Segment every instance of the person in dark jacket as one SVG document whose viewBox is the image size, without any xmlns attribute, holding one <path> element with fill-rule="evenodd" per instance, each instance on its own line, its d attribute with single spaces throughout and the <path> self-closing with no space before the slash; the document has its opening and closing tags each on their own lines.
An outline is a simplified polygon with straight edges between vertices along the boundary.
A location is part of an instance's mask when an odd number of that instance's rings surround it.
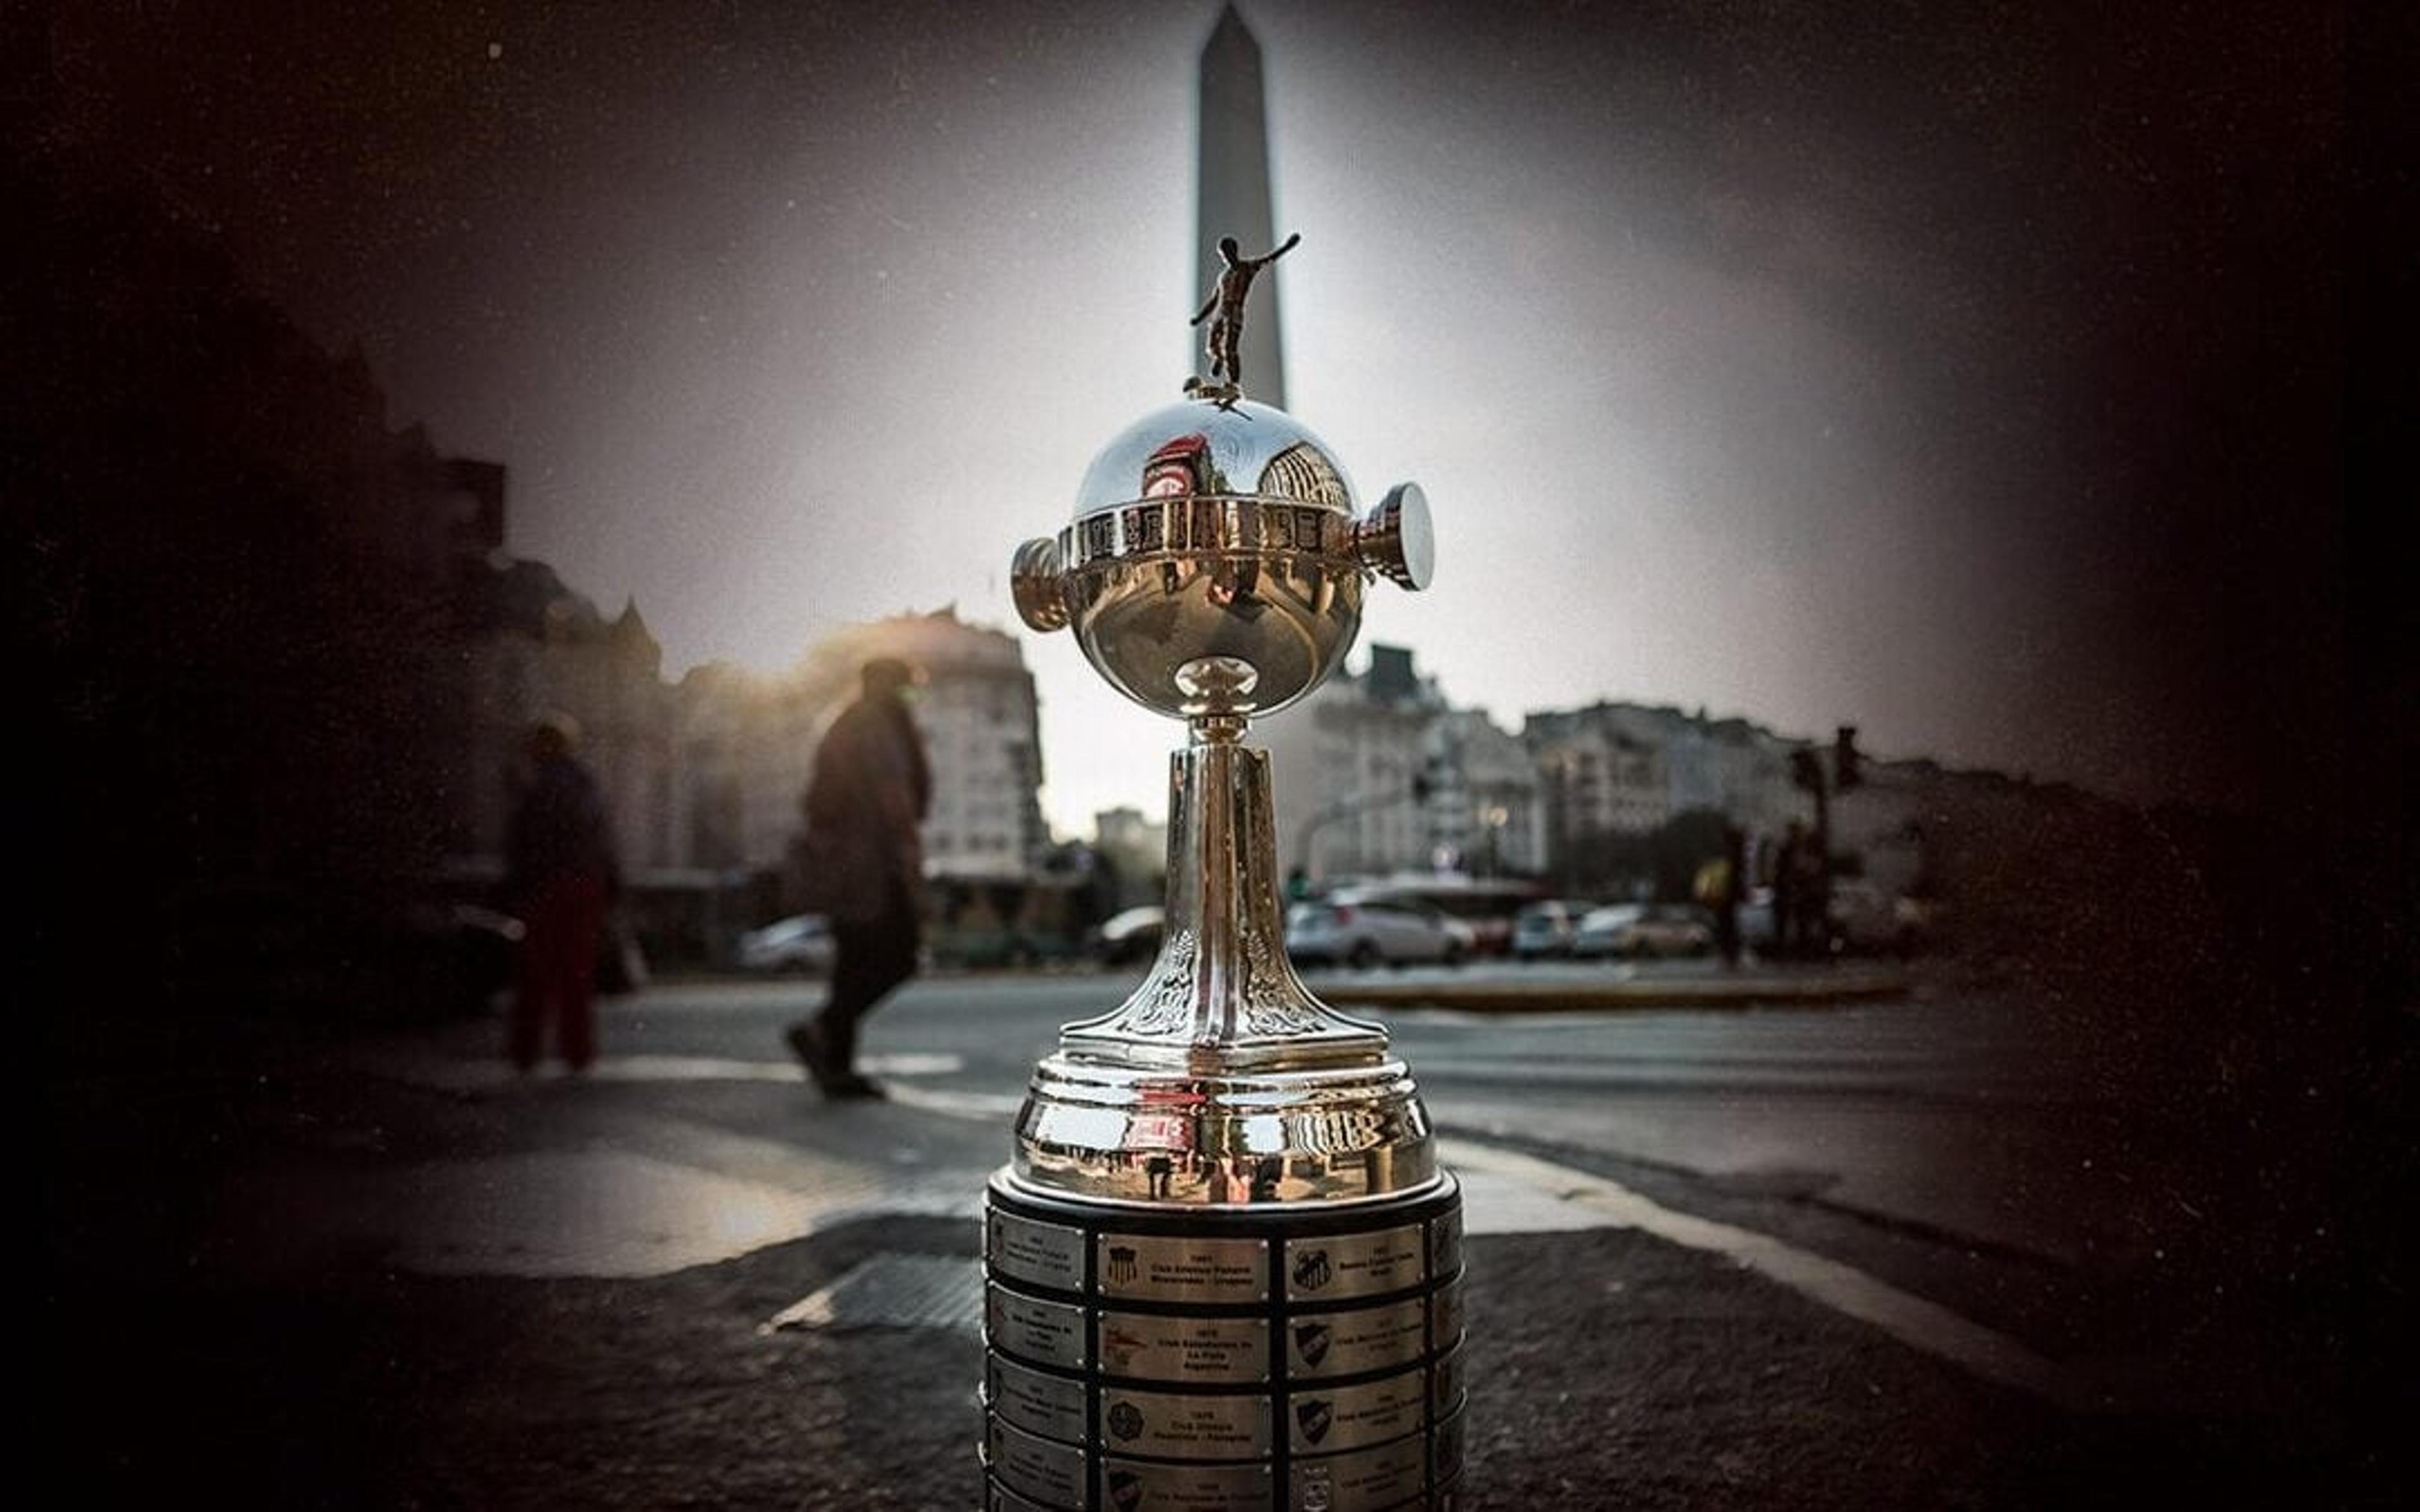
<svg viewBox="0 0 2420 1512">
<path fill-rule="evenodd" d="M 515 1067 L 525 1072 L 536 1068 L 551 1026 L 560 1056 L 573 1071 L 586 1070 L 597 1053 L 594 1010 L 597 964 L 604 923 L 620 881 L 612 831 L 601 792 L 592 774 L 572 755 L 577 728 L 558 715 L 537 721 L 527 736 L 528 781 L 506 823 L 504 903 L 523 923 L 516 997 L 509 1033 L 509 1053 Z"/>
<path fill-rule="evenodd" d="M 922 740 L 904 699 L 916 675 L 905 661 L 877 657 L 861 668 L 861 694 L 834 722 L 822 740 L 803 805 L 809 863 L 838 874 L 839 886 L 826 885 L 836 952 L 830 986 L 820 1014 L 789 1026 L 785 1040 L 824 1095 L 835 1099 L 880 1097 L 880 1088 L 854 1069 L 859 1021 L 916 971 L 920 940 L 918 896 L 923 869 L 920 827 L 931 802 L 931 778 Z"/>
</svg>

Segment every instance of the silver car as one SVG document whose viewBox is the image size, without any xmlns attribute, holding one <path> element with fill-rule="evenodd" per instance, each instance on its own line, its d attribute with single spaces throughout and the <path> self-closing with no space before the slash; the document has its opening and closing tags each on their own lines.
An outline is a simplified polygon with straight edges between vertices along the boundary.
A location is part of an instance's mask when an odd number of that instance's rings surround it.
<svg viewBox="0 0 2420 1512">
<path fill-rule="evenodd" d="M 799 914 L 743 933 L 738 942 L 738 964 L 749 971 L 822 974 L 830 970 L 837 949 L 827 920 L 820 916 Z"/>
<path fill-rule="evenodd" d="M 1296 903 L 1287 915 L 1287 950 L 1294 960 L 1304 964 L 1342 964 L 1363 969 L 1380 964 L 1439 963 L 1457 965 L 1471 950 L 1471 932 L 1433 906 L 1417 900 L 1382 893 L 1343 892 L 1323 901 Z"/>
</svg>

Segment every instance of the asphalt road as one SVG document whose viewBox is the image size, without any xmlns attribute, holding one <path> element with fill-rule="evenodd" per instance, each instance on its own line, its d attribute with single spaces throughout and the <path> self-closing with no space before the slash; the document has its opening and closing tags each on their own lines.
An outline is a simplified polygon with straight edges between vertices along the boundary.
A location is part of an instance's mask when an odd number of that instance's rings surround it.
<svg viewBox="0 0 2420 1512">
<path fill-rule="evenodd" d="M 494 1018 L 414 1027 L 378 1041 L 263 1025 L 258 1044 L 147 1042 L 57 1092 L 72 1146 L 44 1317 L 62 1335 L 54 1443 L 102 1503 L 204 1489 L 271 1504 L 951 1507 L 970 1501 L 977 1356 L 971 1296 L 931 1295 L 916 1326 L 849 1326 L 836 1291 L 875 1263 L 970 1285 L 980 1183 L 1001 1161 L 1027 1072 L 1064 1021 L 1111 1009 L 1133 978 L 1071 974 L 921 979 L 868 1021 L 863 1060 L 892 1090 L 885 1103 L 823 1103 L 786 1057 L 779 1029 L 820 996 L 814 981 L 671 981 L 603 1005 L 604 1059 L 585 1077 L 511 1075 Z M 2338 1451 L 2318 1352 L 2242 1257 L 2249 1231 L 2161 1096 L 2160 1067 L 2123 1050 L 2128 1035 L 1942 980 L 1902 1002 L 1767 1011 L 1385 1014 L 1466 1181 L 1470 1221 L 1473 1507 L 2060 1505 L 2316 1485 Z M 830 1327 L 778 1325 L 823 1298 Z"/>
<path fill-rule="evenodd" d="M 1400 1010 L 1384 1017 L 1441 1131 L 1612 1178 L 1675 1209 L 1767 1233 L 1881 1277 L 2062 1359 L 2097 1355 L 2130 1394 L 2219 1391 L 2260 1393 L 2268 1362 L 2242 1350 L 2208 1349 L 2164 1381 L 2164 1329 L 2211 1330 L 2208 1307 L 2178 1317 L 2162 1274 L 2207 1238 L 2194 1140 L 2164 1125 L 2155 1086 L 2129 1085 L 2091 1040 L 2002 995 L 1936 985 L 1901 1001 L 1792 1009 L 1486 1014 Z M 605 1038 L 621 1071 L 718 1129 L 823 1151 L 914 1195 L 973 1189 L 1005 1157 L 1008 1124 L 1033 1060 L 1052 1048 L 1061 1024 L 1112 1008 L 1137 979 L 1133 974 L 938 977 L 917 980 L 869 1020 L 861 1054 L 913 1118 L 857 1119 L 792 1089 L 778 1028 L 819 998 L 820 983 L 800 980 L 672 982 L 607 1005 Z M 448 1042 L 459 1055 L 478 1055 L 486 1026 L 464 1026 Z M 1505 965 L 1485 969 L 1534 978 L 1541 969 Z M 1417 975 L 1380 978 L 1417 993 Z"/>
</svg>

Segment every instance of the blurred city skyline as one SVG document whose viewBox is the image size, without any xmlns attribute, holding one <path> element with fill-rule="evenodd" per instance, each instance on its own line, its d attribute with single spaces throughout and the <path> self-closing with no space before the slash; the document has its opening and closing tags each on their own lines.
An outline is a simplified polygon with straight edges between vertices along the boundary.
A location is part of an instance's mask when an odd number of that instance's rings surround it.
<svg viewBox="0 0 2420 1512">
<path fill-rule="evenodd" d="M 1797 735 L 1856 723 L 1872 750 L 2076 780 L 2117 795 L 2248 801 L 2326 688 L 2333 590 L 2334 244 L 2336 21 L 2288 8 L 2069 19 L 1352 5 L 1242 8 L 1264 50 L 1280 226 L 1305 238 L 1283 266 L 1292 407 L 1341 454 L 1365 503 L 1403 477 L 1421 481 L 1440 514 L 1436 590 L 1375 597 L 1362 637 L 1412 647 L 1451 699 L 1516 728 L 1524 712 L 1617 698 L 1735 714 Z M 1219 8 L 1057 3 L 960 12 L 930 5 L 659 18 L 643 8 L 496 20 L 450 5 L 335 19 L 302 7 L 240 23 L 184 10 L 59 16 L 73 131 L 131 159 L 322 340 L 361 346 L 401 423 L 512 469 L 509 546 L 608 608 L 635 597 L 677 671 L 715 658 L 779 669 L 842 625 L 940 607 L 1009 629 L 1008 551 L 1062 523 L 1092 453 L 1189 370 L 1194 60 Z M 1064 637 L 1023 637 L 1043 701 L 1047 810 L 1067 833 L 1120 802 L 1156 811 L 1175 728 L 1119 701 Z"/>
</svg>

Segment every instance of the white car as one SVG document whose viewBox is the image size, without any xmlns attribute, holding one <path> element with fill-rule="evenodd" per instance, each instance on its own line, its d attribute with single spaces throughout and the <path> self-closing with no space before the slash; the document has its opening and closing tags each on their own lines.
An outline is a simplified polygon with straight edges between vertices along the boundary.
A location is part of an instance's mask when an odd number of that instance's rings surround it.
<svg viewBox="0 0 2420 1512">
<path fill-rule="evenodd" d="M 1385 893 L 1342 892 L 1324 901 L 1295 903 L 1287 915 L 1287 950 L 1295 962 L 1311 964 L 1342 964 L 1363 968 L 1381 964 L 1439 963 L 1456 965 L 1472 952 L 1475 937 L 1470 926 L 1420 901 Z"/>
<path fill-rule="evenodd" d="M 822 916 L 799 914 L 743 933 L 738 944 L 738 963 L 745 970 L 764 972 L 796 972 L 818 974 L 831 970 L 836 948 L 828 921 Z"/>
</svg>

